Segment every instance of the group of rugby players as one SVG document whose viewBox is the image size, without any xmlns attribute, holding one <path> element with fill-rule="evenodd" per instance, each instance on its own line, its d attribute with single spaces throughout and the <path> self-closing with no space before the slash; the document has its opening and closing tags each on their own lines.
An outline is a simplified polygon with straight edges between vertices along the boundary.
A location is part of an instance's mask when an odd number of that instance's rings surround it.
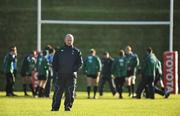
<svg viewBox="0 0 180 116">
<path fill-rule="evenodd" d="M 153 52 L 152 48 L 147 48 L 145 57 L 139 67 L 139 60 L 138 55 L 132 52 L 131 46 L 127 46 L 124 50 L 120 50 L 117 57 L 112 58 L 108 52 L 104 52 L 101 60 L 96 54 L 96 50 L 91 48 L 90 53 L 84 60 L 83 69 L 84 74 L 87 76 L 87 90 L 88 98 L 90 98 L 91 87 L 93 87 L 94 94 L 92 98 L 97 99 L 96 94 L 98 90 L 101 97 L 103 94 L 103 90 L 105 82 L 108 81 L 113 97 L 117 93 L 119 93 L 119 98 L 121 99 L 123 98 L 122 94 L 125 81 L 127 84 L 127 89 L 130 97 L 135 98 L 141 98 L 141 94 L 144 90 L 146 98 L 154 99 L 155 92 L 158 93 L 168 99 L 169 94 L 164 88 L 162 80 L 162 70 L 161 63 L 158 59 Z M 25 56 L 21 68 L 21 74 L 23 82 L 23 90 L 25 96 L 29 96 L 27 92 L 27 86 L 29 86 L 32 92 L 32 96 L 46 97 L 50 97 L 50 87 L 51 81 L 56 74 L 54 73 L 52 65 L 54 53 L 55 53 L 55 49 L 49 45 L 43 50 L 44 51 L 37 54 L 37 52 L 32 52 Z M 10 48 L 9 53 L 5 56 L 4 61 L 4 72 L 6 76 L 6 96 L 17 96 L 13 92 L 13 88 L 17 71 L 17 50 L 16 45 Z M 141 77 L 142 78 L 135 91 L 135 83 L 137 71 L 140 69 Z M 35 85 L 33 79 L 37 80 L 37 84 L 35 87 Z M 156 85 L 160 82 L 160 88 Z M 36 79 L 34 75 L 38 75 Z"/>
</svg>

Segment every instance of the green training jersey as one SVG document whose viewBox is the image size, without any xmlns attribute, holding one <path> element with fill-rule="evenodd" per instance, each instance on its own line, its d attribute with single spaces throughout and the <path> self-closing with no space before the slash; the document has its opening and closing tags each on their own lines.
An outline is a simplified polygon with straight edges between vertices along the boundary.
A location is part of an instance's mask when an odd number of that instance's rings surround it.
<svg viewBox="0 0 180 116">
<path fill-rule="evenodd" d="M 139 65 L 139 59 L 137 55 L 133 53 L 129 53 L 131 54 L 128 54 L 124 57 L 126 58 L 127 70 L 132 71 L 134 74 L 135 76 L 137 66 Z"/>
<path fill-rule="evenodd" d="M 158 68 L 158 64 L 156 56 L 152 53 L 148 55 L 147 55 L 144 60 L 142 64 L 142 72 L 143 76 L 147 77 L 145 76 L 151 76 L 155 77 L 156 73 L 156 69 Z"/>
<path fill-rule="evenodd" d="M 25 57 L 21 68 L 21 72 L 22 74 L 26 74 L 27 75 L 32 74 L 32 72 L 35 68 L 36 65 L 34 64 L 36 63 L 35 58 L 30 55 L 29 55 Z"/>
<path fill-rule="evenodd" d="M 4 66 L 3 64 L 4 73 L 13 73 L 14 69 L 14 65 L 15 55 L 13 55 L 9 53 L 9 54 L 6 55 L 4 59 Z"/>
<path fill-rule="evenodd" d="M 88 75 L 97 75 L 99 71 L 100 73 L 101 70 L 101 62 L 99 58 L 100 57 L 89 55 L 84 62 L 84 64 L 83 69 L 85 74 Z"/>
<path fill-rule="evenodd" d="M 112 65 L 112 74 L 115 75 L 113 76 L 117 78 L 120 77 L 125 77 L 127 73 L 127 71 L 126 58 L 124 57 L 119 57 L 115 58 L 115 59 Z"/>
<path fill-rule="evenodd" d="M 37 65 L 36 63 L 38 75 L 42 75 L 47 77 L 48 76 L 48 72 L 49 66 L 47 58 L 45 58 L 45 57 L 40 55 L 39 57 L 38 55 Z"/>
</svg>

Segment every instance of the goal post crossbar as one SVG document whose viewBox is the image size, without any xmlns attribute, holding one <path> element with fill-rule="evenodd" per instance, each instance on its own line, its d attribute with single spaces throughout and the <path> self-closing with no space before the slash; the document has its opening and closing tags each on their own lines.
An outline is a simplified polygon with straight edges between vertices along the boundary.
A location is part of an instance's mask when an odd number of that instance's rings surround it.
<svg viewBox="0 0 180 116">
<path fill-rule="evenodd" d="M 75 25 L 170 25 L 170 21 L 92 21 L 76 20 L 41 20 L 41 24 L 68 24 L 72 25 L 70 24 Z"/>
<path fill-rule="evenodd" d="M 73 20 L 42 20 L 41 13 L 41 0 L 38 0 L 37 3 L 38 3 L 37 8 L 37 50 L 40 51 L 41 51 L 41 32 L 42 24 L 61 24 L 78 25 L 162 25 L 169 26 L 169 51 L 173 51 L 173 33 L 174 19 L 173 21 L 174 13 L 174 0 L 170 0 L 169 17 L 169 21 L 95 21 Z"/>
</svg>

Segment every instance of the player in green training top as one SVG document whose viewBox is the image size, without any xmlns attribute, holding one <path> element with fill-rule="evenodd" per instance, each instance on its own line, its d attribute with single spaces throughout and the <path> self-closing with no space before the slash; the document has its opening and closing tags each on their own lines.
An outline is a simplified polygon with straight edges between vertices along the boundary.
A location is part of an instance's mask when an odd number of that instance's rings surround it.
<svg viewBox="0 0 180 116">
<path fill-rule="evenodd" d="M 148 47 L 150 48 L 147 48 L 147 53 L 144 59 L 143 58 L 142 69 L 142 79 L 139 84 L 136 92 L 137 96 L 136 94 L 136 98 L 141 98 L 141 94 L 143 89 L 147 86 L 148 88 L 148 98 L 154 99 L 155 97 L 154 95 L 155 91 L 154 82 L 156 74 L 156 70 L 158 66 L 157 58 L 156 57 L 154 53 L 153 52 L 152 48 Z"/>
<path fill-rule="evenodd" d="M 43 52 L 39 54 L 37 61 L 37 66 L 38 78 L 39 84 L 37 88 L 38 93 L 39 91 L 38 96 L 40 97 L 44 97 L 45 88 L 48 77 L 49 71 L 48 72 L 49 68 L 49 65 L 47 57 L 48 53 L 48 51 L 44 50 Z"/>
<path fill-rule="evenodd" d="M 128 85 L 128 89 L 129 95 L 130 97 L 134 97 L 135 95 L 135 90 L 134 86 L 135 84 L 136 74 L 137 68 L 139 64 L 139 59 L 137 55 L 138 54 L 136 54 L 132 52 L 132 48 L 129 46 L 127 46 L 125 50 L 126 57 L 127 69 L 127 75 L 126 80 Z"/>
<path fill-rule="evenodd" d="M 97 87 L 99 82 L 99 78 L 101 69 L 101 62 L 98 56 L 96 56 L 96 51 L 95 49 L 91 49 L 90 52 L 91 54 L 88 56 L 87 57 L 84 62 L 84 67 L 83 67 L 85 75 L 86 73 L 87 79 L 87 88 L 88 98 L 90 98 L 91 85 L 92 86 L 94 87 L 94 98 L 93 96 L 94 100 L 96 97 Z"/>
<path fill-rule="evenodd" d="M 4 73 L 6 76 L 6 96 L 16 96 L 13 91 L 15 81 L 14 70 L 15 55 L 15 51 L 14 47 L 11 47 L 8 54 L 5 56 L 4 61 L 3 67 Z"/>
<path fill-rule="evenodd" d="M 141 93 L 144 88 L 145 88 L 146 92 L 146 98 L 154 99 L 155 97 L 155 95 L 153 94 L 157 93 L 166 98 L 168 98 L 170 94 L 168 91 L 164 90 L 163 85 L 164 87 L 162 80 L 161 81 L 162 72 L 161 63 L 158 59 L 153 52 L 152 48 L 150 47 L 148 48 L 147 49 L 147 55 L 146 53 L 145 57 L 143 61 L 142 68 L 142 79 L 139 84 L 137 90 L 137 94 L 136 98 L 141 98 Z M 158 81 L 160 81 L 161 85 L 162 88 L 159 88 L 159 84 L 157 87 Z"/>
<path fill-rule="evenodd" d="M 125 81 L 125 78 L 127 74 L 126 60 L 125 58 L 124 51 L 122 50 L 120 50 L 119 55 L 119 57 L 115 58 L 115 59 L 112 65 L 112 74 L 115 79 L 116 90 L 119 94 L 119 98 L 121 99 L 123 98 L 122 95 L 122 88 Z"/>
<path fill-rule="evenodd" d="M 35 95 L 32 83 L 32 74 L 34 70 L 35 72 L 36 60 L 34 56 L 34 53 L 32 52 L 26 56 L 25 57 L 22 64 L 21 71 L 21 75 L 23 79 L 22 78 L 23 82 L 23 88 L 24 94 L 25 96 L 29 96 L 27 93 L 27 85 L 29 86 L 32 92 L 33 96 Z"/>
</svg>

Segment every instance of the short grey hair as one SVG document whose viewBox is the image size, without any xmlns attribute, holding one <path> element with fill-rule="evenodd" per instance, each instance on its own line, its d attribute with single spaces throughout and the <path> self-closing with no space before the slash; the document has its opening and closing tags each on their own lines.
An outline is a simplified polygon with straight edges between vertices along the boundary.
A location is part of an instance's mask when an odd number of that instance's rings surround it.
<svg viewBox="0 0 180 116">
<path fill-rule="evenodd" d="M 74 36 L 71 34 L 66 34 L 65 38 L 68 37 L 72 38 L 72 40 L 74 40 Z"/>
</svg>

